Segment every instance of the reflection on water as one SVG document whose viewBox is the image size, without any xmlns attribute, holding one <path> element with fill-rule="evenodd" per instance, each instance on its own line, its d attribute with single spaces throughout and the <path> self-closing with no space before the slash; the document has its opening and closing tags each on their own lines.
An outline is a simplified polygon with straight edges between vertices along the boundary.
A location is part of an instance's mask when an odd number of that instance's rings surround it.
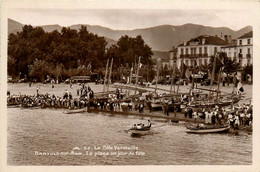
<svg viewBox="0 0 260 172">
<path fill-rule="evenodd" d="M 197 164 L 201 165 L 208 164 L 220 164 L 224 165 L 239 164 L 252 164 L 252 135 L 245 134 L 237 136 L 229 134 L 209 134 L 199 135 L 186 133 L 184 124 L 166 124 L 165 126 L 154 128 L 151 134 L 140 137 L 131 137 L 125 130 L 129 129 L 131 125 L 137 122 L 145 122 L 149 118 L 144 118 L 129 116 L 121 116 L 105 114 L 91 114 L 87 113 L 79 114 L 64 114 L 63 110 L 45 109 L 16 109 L 8 109 L 8 165 L 142 165 L 180 165 Z M 139 151 L 133 150 L 115 151 L 113 146 L 132 147 L 137 147 Z M 100 146 L 100 153 L 107 153 L 116 152 L 116 155 L 87 155 L 85 151 L 95 153 Z M 73 151 L 83 152 L 84 156 L 75 154 L 61 155 L 53 155 L 56 153 Z M 153 126 L 159 126 L 166 123 L 163 121 L 152 119 Z M 44 152 L 53 153 L 50 155 L 38 155 Z M 124 151 L 130 154 L 124 156 Z"/>
</svg>

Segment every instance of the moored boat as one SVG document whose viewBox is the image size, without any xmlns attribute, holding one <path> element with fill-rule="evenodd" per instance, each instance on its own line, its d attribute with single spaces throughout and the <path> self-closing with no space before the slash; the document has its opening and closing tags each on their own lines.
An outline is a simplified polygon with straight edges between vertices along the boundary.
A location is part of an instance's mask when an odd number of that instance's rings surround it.
<svg viewBox="0 0 260 172">
<path fill-rule="evenodd" d="M 219 126 L 215 125 L 192 125 L 187 127 L 186 128 L 186 132 L 188 133 L 203 134 L 210 133 L 214 133 L 229 132 L 227 131 L 231 128 L 230 127 L 229 125 L 223 125 Z"/>
<path fill-rule="evenodd" d="M 85 108 L 83 109 L 69 109 L 63 112 L 66 114 L 68 114 L 79 113 L 86 112 L 88 110 Z"/>
<path fill-rule="evenodd" d="M 161 111 L 163 108 L 161 102 L 152 102 L 151 105 L 151 110 L 154 111 Z"/>
</svg>

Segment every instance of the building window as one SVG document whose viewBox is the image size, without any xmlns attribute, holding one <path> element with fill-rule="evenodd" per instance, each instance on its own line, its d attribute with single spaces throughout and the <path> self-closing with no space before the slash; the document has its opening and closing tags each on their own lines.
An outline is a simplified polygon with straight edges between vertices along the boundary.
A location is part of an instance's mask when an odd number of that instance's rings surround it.
<svg viewBox="0 0 260 172">
<path fill-rule="evenodd" d="M 243 59 L 239 58 L 239 63 L 242 67 L 242 60 Z"/>
<path fill-rule="evenodd" d="M 194 52 L 193 54 L 193 48 L 190 48 L 191 52 L 191 56 L 193 56 Z"/>
<path fill-rule="evenodd" d="M 200 47 L 199 49 L 199 53 L 201 56 L 202 52 L 202 47 Z"/>
<path fill-rule="evenodd" d="M 207 59 L 204 59 L 204 64 L 207 65 L 207 61 L 208 63 Z"/>
<path fill-rule="evenodd" d="M 239 53 L 242 54 L 242 49 L 241 50 L 240 48 Z"/>
<path fill-rule="evenodd" d="M 183 48 L 181 48 L 181 55 L 183 55 Z"/>
<path fill-rule="evenodd" d="M 188 60 L 186 60 L 185 63 L 187 66 L 189 65 Z"/>
<path fill-rule="evenodd" d="M 247 44 L 250 44 L 250 39 L 247 39 Z"/>
<path fill-rule="evenodd" d="M 248 48 L 248 54 L 250 54 L 250 48 Z"/>
<path fill-rule="evenodd" d="M 184 49 L 186 50 L 185 54 L 188 54 L 188 48 Z"/>
<path fill-rule="evenodd" d="M 236 58 L 236 52 L 234 52 L 234 58 Z"/>
<path fill-rule="evenodd" d="M 239 40 L 239 45 L 242 45 L 242 40 Z"/>
<path fill-rule="evenodd" d="M 199 59 L 199 65 L 202 65 L 202 59 Z"/>
<path fill-rule="evenodd" d="M 206 56 L 207 52 L 207 47 L 204 47 L 204 53 Z"/>
<path fill-rule="evenodd" d="M 218 53 L 217 52 L 217 47 L 214 47 L 214 54 Z"/>
<path fill-rule="evenodd" d="M 196 55 L 196 48 L 194 48 L 194 55 Z"/>
</svg>

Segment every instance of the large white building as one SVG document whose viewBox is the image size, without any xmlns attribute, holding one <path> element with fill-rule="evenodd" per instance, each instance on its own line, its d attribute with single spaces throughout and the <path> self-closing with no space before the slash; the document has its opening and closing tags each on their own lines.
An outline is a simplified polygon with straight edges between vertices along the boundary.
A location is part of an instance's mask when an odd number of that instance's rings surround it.
<svg viewBox="0 0 260 172">
<path fill-rule="evenodd" d="M 227 56 L 233 60 L 233 59 L 237 59 L 238 63 L 239 61 L 242 68 L 243 67 L 247 65 L 252 64 L 253 59 L 253 32 L 251 31 L 241 36 L 234 41 L 230 44 L 226 46 L 221 47 L 222 52 L 226 52 Z"/>
<path fill-rule="evenodd" d="M 229 39 L 230 37 L 225 36 L 225 40 L 218 37 L 217 36 L 201 35 L 201 36 L 194 38 L 193 38 L 187 42 L 184 41 L 183 43 L 178 46 L 177 51 L 177 66 L 180 70 L 181 63 L 184 62 L 185 65 L 190 66 L 199 65 L 203 65 L 208 64 L 211 56 L 215 55 L 216 52 L 220 52 L 222 47 L 225 45 L 228 45 Z"/>
</svg>

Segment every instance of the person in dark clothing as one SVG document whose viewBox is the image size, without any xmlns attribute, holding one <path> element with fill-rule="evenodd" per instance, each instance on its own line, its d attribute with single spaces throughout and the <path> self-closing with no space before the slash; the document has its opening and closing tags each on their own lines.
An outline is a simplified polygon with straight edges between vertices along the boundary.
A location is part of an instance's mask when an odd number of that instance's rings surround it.
<svg viewBox="0 0 260 172">
<path fill-rule="evenodd" d="M 212 124 L 215 125 L 216 123 L 216 118 L 215 114 L 213 115 L 212 116 Z"/>
<path fill-rule="evenodd" d="M 110 110 L 113 111 L 114 110 L 114 106 L 112 102 L 110 104 Z"/>
<path fill-rule="evenodd" d="M 190 118 L 192 118 L 193 110 L 191 107 L 188 111 L 189 117 Z"/>
</svg>

